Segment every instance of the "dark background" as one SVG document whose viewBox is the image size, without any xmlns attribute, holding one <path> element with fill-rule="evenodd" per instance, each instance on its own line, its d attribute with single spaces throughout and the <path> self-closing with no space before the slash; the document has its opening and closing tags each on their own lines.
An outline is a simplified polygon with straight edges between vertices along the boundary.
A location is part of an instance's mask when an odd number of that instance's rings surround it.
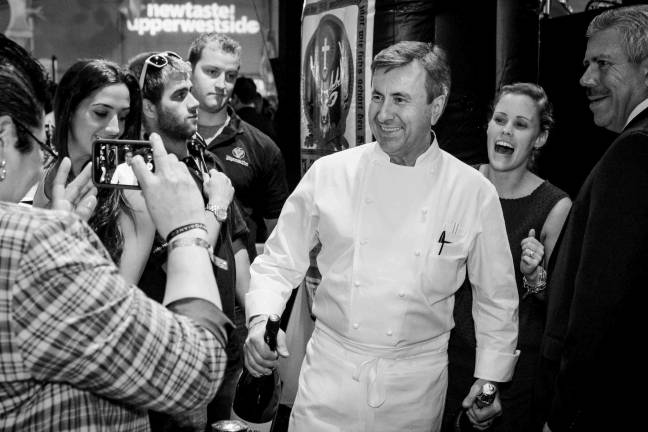
<svg viewBox="0 0 648 432">
<path fill-rule="evenodd" d="M 473 164 L 487 161 L 485 131 L 495 91 L 501 85 L 521 81 L 537 82 L 544 87 L 554 107 L 556 124 L 544 149 L 537 161 L 537 170 L 540 175 L 566 191 L 574 198 L 587 175 L 613 139 L 615 134 L 595 126 L 583 90 L 578 82 L 583 70 L 582 62 L 586 45 L 585 31 L 592 18 L 604 9 L 585 11 L 588 1 L 570 1 L 574 13 L 570 14 L 556 1 L 552 2 L 549 14 L 542 14 L 537 0 L 494 0 L 472 1 L 442 0 L 376 0 L 375 22 L 374 54 L 396 41 L 412 39 L 438 43 L 446 49 L 452 69 L 452 90 L 448 105 L 435 130 L 442 148 L 466 162 Z M 300 9 L 293 0 L 284 0 L 280 3 L 280 22 L 279 57 L 272 62 L 277 80 L 280 101 L 299 101 L 299 48 L 292 36 L 300 31 Z M 282 103 L 280 107 L 279 126 L 290 182 L 294 185 L 299 179 L 299 131 L 293 120 L 299 116 L 299 106 L 295 103 Z M 624 5 L 648 2 L 642 1 L 625 1 Z"/>
</svg>

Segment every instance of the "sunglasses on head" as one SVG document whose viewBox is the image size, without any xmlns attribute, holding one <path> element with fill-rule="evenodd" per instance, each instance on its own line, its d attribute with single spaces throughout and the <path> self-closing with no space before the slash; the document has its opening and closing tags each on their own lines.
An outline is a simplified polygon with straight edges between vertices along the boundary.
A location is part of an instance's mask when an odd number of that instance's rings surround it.
<svg viewBox="0 0 648 432">
<path fill-rule="evenodd" d="M 143 66 L 140 76 L 139 81 L 139 85 L 140 89 L 143 89 L 148 68 L 149 65 L 156 68 L 160 69 L 164 67 L 168 64 L 168 57 L 173 57 L 182 61 L 182 57 L 176 53 L 171 51 L 166 51 L 154 54 L 153 54 L 146 59 Z"/>
<path fill-rule="evenodd" d="M 33 139 L 37 143 L 40 148 L 50 156 L 54 158 L 58 157 L 57 153 L 52 149 L 52 133 L 50 133 L 48 125 L 46 132 L 46 141 L 44 142 L 35 136 L 29 129 L 29 128 L 19 121 L 15 119 L 13 119 L 14 124 L 21 130 Z"/>
</svg>

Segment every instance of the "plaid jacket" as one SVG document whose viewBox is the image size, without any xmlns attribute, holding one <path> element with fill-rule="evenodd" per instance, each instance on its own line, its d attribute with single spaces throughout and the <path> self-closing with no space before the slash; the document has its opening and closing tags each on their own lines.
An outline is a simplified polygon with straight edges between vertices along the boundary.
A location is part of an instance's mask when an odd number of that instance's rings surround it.
<svg viewBox="0 0 648 432">
<path fill-rule="evenodd" d="M 225 365 L 226 318 L 213 304 L 202 300 L 192 299 L 179 301 L 166 308 L 149 299 L 138 289 L 123 280 L 99 240 L 87 225 L 71 214 L 29 208 L 0 202 L 0 431 L 149 431 L 146 411 L 150 409 L 172 414 L 185 412 L 207 403 L 214 395 L 222 378 Z"/>
</svg>

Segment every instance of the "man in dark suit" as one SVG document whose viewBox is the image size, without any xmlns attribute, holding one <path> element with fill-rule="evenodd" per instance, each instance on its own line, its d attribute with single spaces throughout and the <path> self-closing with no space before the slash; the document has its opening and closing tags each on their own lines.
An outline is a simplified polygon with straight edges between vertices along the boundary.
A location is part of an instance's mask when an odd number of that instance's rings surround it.
<svg viewBox="0 0 648 432">
<path fill-rule="evenodd" d="M 579 81 L 586 90 L 595 124 L 620 134 L 588 176 L 574 204 L 562 235 L 550 276 L 547 323 L 543 343 L 546 376 L 555 378 L 552 398 L 544 431 L 632 431 L 632 425 L 645 423 L 641 406 L 646 396 L 641 382 L 645 371 L 645 358 L 638 354 L 637 342 L 644 337 L 646 307 L 648 247 L 648 5 L 607 10 L 592 20 L 587 31 L 588 43 L 584 59 L 585 72 Z"/>
</svg>

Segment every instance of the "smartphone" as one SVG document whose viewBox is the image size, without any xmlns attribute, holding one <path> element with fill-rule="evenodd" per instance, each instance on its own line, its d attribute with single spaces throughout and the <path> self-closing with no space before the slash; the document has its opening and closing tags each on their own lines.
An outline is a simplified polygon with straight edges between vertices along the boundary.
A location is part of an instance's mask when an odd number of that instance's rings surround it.
<svg viewBox="0 0 648 432">
<path fill-rule="evenodd" d="M 134 156 L 139 155 L 143 158 L 148 169 L 153 172 L 155 171 L 152 149 L 149 141 L 137 140 L 100 139 L 93 142 L 92 151 L 93 171 L 92 176 L 93 182 L 97 187 L 131 189 L 140 189 L 137 179 L 131 167 L 131 161 Z"/>
</svg>

